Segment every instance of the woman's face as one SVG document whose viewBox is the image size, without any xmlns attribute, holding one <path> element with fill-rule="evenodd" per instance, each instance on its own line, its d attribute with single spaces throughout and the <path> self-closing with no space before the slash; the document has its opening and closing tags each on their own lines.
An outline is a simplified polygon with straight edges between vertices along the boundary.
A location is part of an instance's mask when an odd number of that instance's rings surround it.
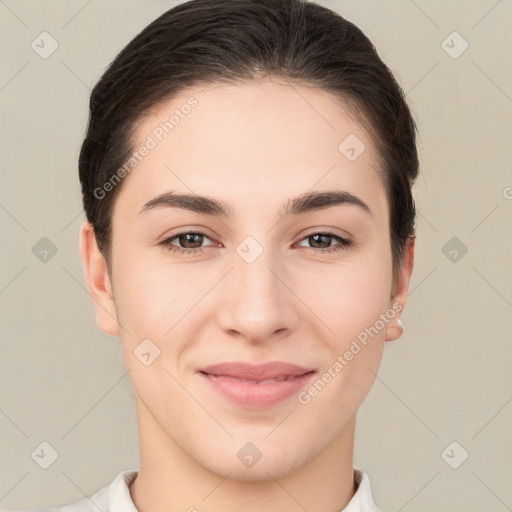
<svg viewBox="0 0 512 512">
<path fill-rule="evenodd" d="M 192 88 L 154 109 L 137 127 L 135 147 L 139 161 L 126 178 L 113 209 L 112 270 L 113 314 L 118 324 L 101 307 L 97 307 L 99 325 L 108 334 L 120 334 L 125 361 L 145 426 L 140 435 L 164 439 L 168 446 L 177 446 L 208 470 L 240 480 L 256 480 L 282 476 L 308 463 L 339 440 L 350 438 L 357 409 L 373 383 L 386 339 L 392 339 L 405 294 L 394 297 L 388 206 L 385 189 L 377 171 L 377 154 L 367 134 L 330 94 L 264 80 L 237 86 L 211 84 L 204 90 Z M 294 364 L 313 374 L 285 383 L 246 382 L 227 377 L 209 377 L 200 369 L 226 362 L 245 362 L 255 365 L 276 361 Z M 173 202 L 172 195 L 206 196 L 224 206 L 225 214 L 201 200 Z M 342 193 L 325 205 L 325 198 L 293 204 L 295 197 L 322 192 Z M 406 286 L 410 272 L 402 272 L 398 277 Z M 285 216 L 286 207 L 296 206 Z"/>
</svg>

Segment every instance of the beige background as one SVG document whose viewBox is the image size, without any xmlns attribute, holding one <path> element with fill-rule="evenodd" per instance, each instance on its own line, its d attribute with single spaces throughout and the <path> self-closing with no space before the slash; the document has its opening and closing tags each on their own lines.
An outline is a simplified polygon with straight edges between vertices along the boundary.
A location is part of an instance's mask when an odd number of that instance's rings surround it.
<svg viewBox="0 0 512 512">
<path fill-rule="evenodd" d="M 512 346 L 510 333 L 512 325 L 512 149 L 512 1 L 328 0 L 319 2 L 336 10 L 363 29 L 404 88 L 420 129 L 421 176 L 415 189 L 419 214 L 416 262 L 404 317 L 405 333 L 400 340 L 386 344 L 379 376 L 359 412 L 354 464 L 369 474 L 376 503 L 385 511 L 512 511 Z M 85 289 L 78 249 L 78 230 L 83 218 L 76 160 L 85 128 L 89 91 L 111 59 L 139 30 L 174 4 L 168 1 L 52 1 L 0 0 L 0 70 L 1 146 L 0 223 L 2 238 L 0 286 L 1 329 L 0 388 L 0 508 L 15 509 L 65 504 L 91 494 L 109 483 L 120 471 L 139 467 L 134 397 L 123 364 L 119 342 L 98 332 L 89 296 Z M 48 59 L 42 59 L 30 46 L 42 31 L 48 31 L 60 46 Z M 47 469 L 42 469 L 30 455 L 45 440 L 58 452 L 58 459 Z M 441 43 L 456 30 L 470 46 L 456 59 L 447 54 Z M 50 238 L 58 251 L 44 263 L 31 250 L 42 237 Z M 468 248 L 465 255 L 450 245 L 443 249 L 453 236 Z M 450 36 L 447 41 L 452 53 L 460 51 L 462 40 Z M 470 455 L 456 470 L 449 466 L 460 464 L 464 449 Z"/>
</svg>

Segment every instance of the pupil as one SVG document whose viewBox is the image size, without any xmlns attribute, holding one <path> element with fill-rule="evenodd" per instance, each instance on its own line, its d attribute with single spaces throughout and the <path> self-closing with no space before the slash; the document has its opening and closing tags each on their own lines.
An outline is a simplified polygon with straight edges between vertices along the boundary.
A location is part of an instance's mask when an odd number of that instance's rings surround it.
<svg viewBox="0 0 512 512">
<path fill-rule="evenodd" d="M 325 239 L 326 237 L 327 239 L 326 235 L 316 234 L 317 235 L 313 235 L 313 239 L 315 240 L 315 244 L 318 240 L 316 240 L 320 237 Z"/>
<path fill-rule="evenodd" d="M 199 238 L 203 236 L 199 234 L 186 234 L 185 237 L 185 245 L 186 243 L 190 243 L 194 244 L 194 238 L 196 238 L 195 242 L 197 245 L 197 240 L 198 236 Z M 201 245 L 201 241 L 199 241 L 199 246 Z"/>
</svg>

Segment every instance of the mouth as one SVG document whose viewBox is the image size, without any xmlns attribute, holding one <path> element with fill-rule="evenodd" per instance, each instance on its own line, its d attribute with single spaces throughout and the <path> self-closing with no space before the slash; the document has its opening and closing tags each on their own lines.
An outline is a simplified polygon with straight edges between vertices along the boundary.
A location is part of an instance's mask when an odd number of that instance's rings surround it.
<svg viewBox="0 0 512 512">
<path fill-rule="evenodd" d="M 234 362 L 228 362 L 211 365 L 207 367 L 199 369 L 200 372 L 216 376 L 222 376 L 236 378 L 246 381 L 262 381 L 274 379 L 279 380 L 284 380 L 290 377 L 301 376 L 315 370 L 311 368 L 304 367 L 291 363 L 280 361 L 273 361 L 261 364 L 253 364 L 242 361 L 236 361 Z"/>
<path fill-rule="evenodd" d="M 241 362 L 223 363 L 198 370 L 198 374 L 221 396 L 238 406 L 253 409 L 262 409 L 276 405 L 297 394 L 309 381 L 316 372 L 315 370 L 288 363 L 278 361 L 257 365 Z"/>
<path fill-rule="evenodd" d="M 254 380 L 226 375 L 209 374 L 205 372 L 199 372 L 212 378 L 222 378 L 227 380 L 230 379 L 240 382 L 263 385 L 268 383 L 288 381 L 296 379 L 313 372 L 313 371 L 300 375 L 282 375 L 277 377 L 260 380 Z"/>
</svg>

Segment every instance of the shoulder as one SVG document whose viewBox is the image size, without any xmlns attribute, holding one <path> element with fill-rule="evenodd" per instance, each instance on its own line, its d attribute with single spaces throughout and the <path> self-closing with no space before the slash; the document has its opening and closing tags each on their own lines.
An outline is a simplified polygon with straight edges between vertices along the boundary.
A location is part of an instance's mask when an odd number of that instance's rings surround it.
<svg viewBox="0 0 512 512">
<path fill-rule="evenodd" d="M 122 512 L 128 512 L 132 509 L 124 508 L 126 498 L 129 499 L 131 507 L 133 504 L 129 498 L 129 483 L 134 479 L 137 474 L 137 470 L 128 470 L 120 473 L 117 476 L 110 484 L 97 491 L 90 497 L 86 497 L 60 507 L 51 507 L 36 509 L 30 509 L 22 511 L 5 511 L 0 508 L 0 512 Z M 120 510 L 119 506 L 123 507 Z"/>
<path fill-rule="evenodd" d="M 7 512 L 110 512 L 108 508 L 108 491 L 109 487 L 105 487 L 89 498 L 80 499 L 66 505 L 58 507 L 52 507 L 33 509 L 29 509 L 21 511 L 4 511 Z"/>
</svg>

